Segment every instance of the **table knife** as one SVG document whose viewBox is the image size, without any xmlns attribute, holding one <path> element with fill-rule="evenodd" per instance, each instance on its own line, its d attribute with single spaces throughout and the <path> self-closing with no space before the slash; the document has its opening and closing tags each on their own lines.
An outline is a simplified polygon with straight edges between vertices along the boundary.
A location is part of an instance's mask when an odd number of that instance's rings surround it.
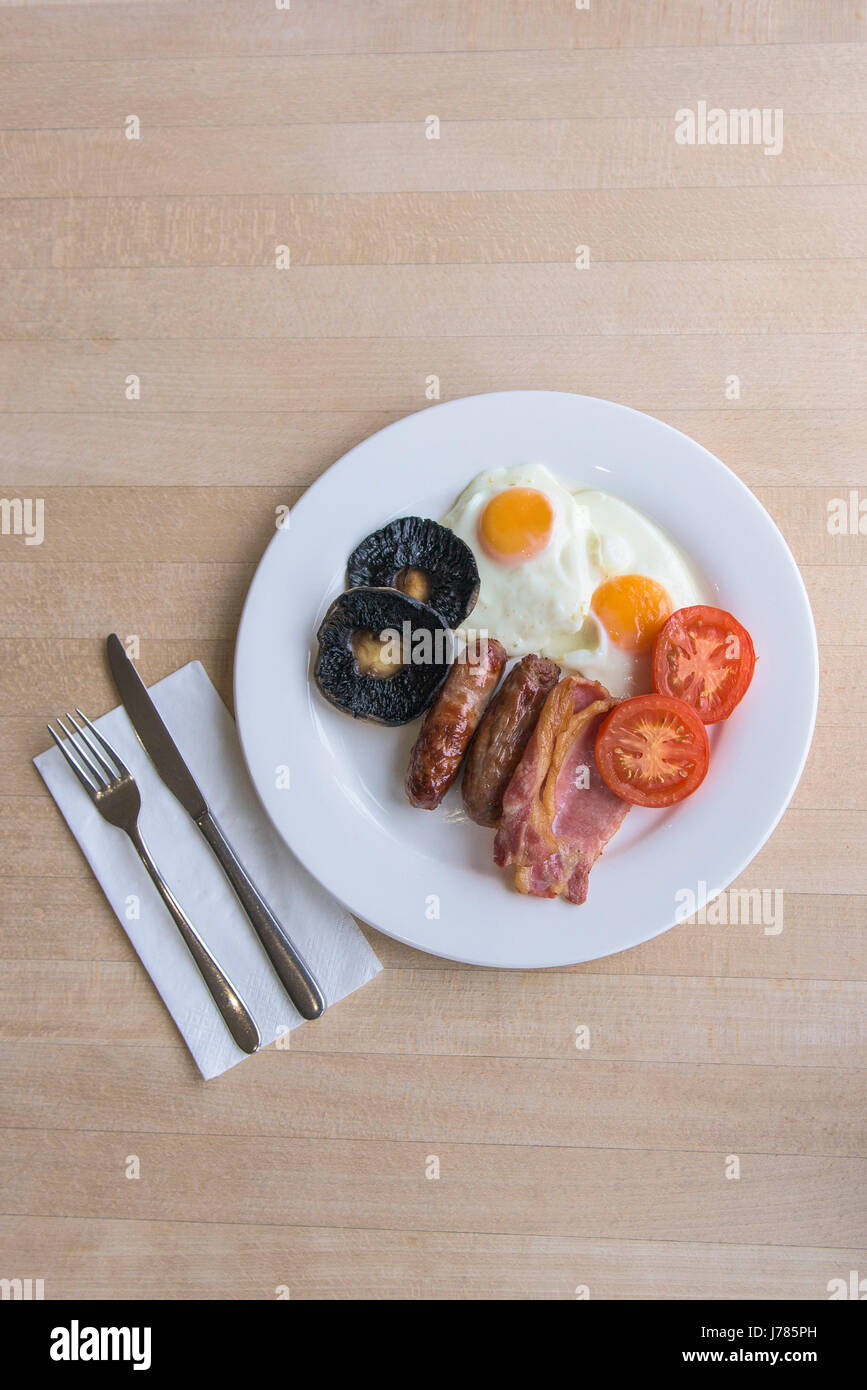
<svg viewBox="0 0 867 1390">
<path fill-rule="evenodd" d="M 120 697 L 137 735 L 163 781 L 195 822 L 221 865 L 291 1001 L 304 1019 L 317 1019 L 325 1009 L 325 999 L 315 978 L 247 874 L 213 816 L 199 787 L 185 763 L 137 671 L 116 634 L 110 634 L 106 643 L 108 661 Z"/>
</svg>

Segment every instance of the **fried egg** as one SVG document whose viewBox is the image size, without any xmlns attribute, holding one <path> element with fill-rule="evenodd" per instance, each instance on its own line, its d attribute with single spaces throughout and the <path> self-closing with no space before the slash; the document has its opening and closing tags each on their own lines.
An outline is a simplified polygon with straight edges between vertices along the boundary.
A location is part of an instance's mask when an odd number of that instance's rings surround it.
<svg viewBox="0 0 867 1390">
<path fill-rule="evenodd" d="M 676 609 L 708 601 L 706 590 L 690 563 L 663 531 L 635 508 L 608 494 L 589 490 L 577 492 L 574 496 L 589 518 L 591 555 L 589 564 L 594 575 L 594 586 L 579 639 L 572 647 L 560 646 L 562 667 L 600 681 L 615 696 L 626 697 L 651 691 L 651 656 L 654 639 L 670 613 Z"/>
<path fill-rule="evenodd" d="M 570 488 L 539 462 L 523 466 L 488 470 L 472 480 L 442 521 L 473 549 L 481 580 L 479 598 L 470 620 L 474 631 L 485 630 L 502 642 L 511 657 L 535 652 L 558 661 L 564 669 L 598 680 L 618 697 L 649 691 L 652 640 L 672 610 L 707 600 L 702 586 L 691 565 L 667 536 L 645 516 L 617 498 L 596 490 Z"/>
<path fill-rule="evenodd" d="M 486 630 L 502 643 L 511 657 L 538 651 L 552 635 L 575 634 L 581 629 L 594 585 L 586 517 L 570 491 L 542 464 L 532 463 L 525 466 L 493 469 L 480 474 L 469 484 L 442 521 L 471 547 L 481 576 L 479 598 L 469 620 L 474 630 Z"/>
</svg>

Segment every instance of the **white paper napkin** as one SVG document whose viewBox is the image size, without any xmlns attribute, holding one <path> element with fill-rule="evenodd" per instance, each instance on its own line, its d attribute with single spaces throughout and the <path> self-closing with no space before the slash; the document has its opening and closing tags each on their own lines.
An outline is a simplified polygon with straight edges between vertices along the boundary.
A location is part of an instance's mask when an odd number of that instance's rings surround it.
<svg viewBox="0 0 867 1390">
<path fill-rule="evenodd" d="M 329 1006 L 371 979 L 383 968 L 351 916 L 305 870 L 281 840 L 261 806 L 244 763 L 234 722 L 200 663 L 192 662 L 150 688 L 150 693 L 210 807 L 241 862 L 317 978 Z M 213 1078 L 247 1056 L 233 1041 L 171 917 L 126 834 L 104 822 L 56 746 L 33 759 L 116 914 L 184 1038 L 204 1078 Z M 213 853 L 187 813 L 160 780 L 121 706 L 94 722 L 133 773 L 142 795 L 140 829 L 155 861 L 198 931 L 240 992 L 259 1026 L 263 1046 L 304 1021 L 288 998 Z"/>
</svg>

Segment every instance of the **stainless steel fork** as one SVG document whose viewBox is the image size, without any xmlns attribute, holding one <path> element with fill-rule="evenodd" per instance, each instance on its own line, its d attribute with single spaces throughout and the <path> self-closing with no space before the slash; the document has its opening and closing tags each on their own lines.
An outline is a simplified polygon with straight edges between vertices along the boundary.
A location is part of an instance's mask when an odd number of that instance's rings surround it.
<svg viewBox="0 0 867 1390">
<path fill-rule="evenodd" d="M 244 1001 L 203 941 L 160 873 L 147 848 L 138 827 L 141 799 L 135 780 L 118 755 L 87 717 L 76 707 L 82 725 L 67 711 L 70 729 L 59 716 L 56 721 L 66 738 L 62 740 L 49 723 L 48 730 L 61 752 L 104 819 L 129 836 L 176 924 L 234 1040 L 247 1053 L 254 1053 L 262 1042 L 257 1026 Z"/>
</svg>

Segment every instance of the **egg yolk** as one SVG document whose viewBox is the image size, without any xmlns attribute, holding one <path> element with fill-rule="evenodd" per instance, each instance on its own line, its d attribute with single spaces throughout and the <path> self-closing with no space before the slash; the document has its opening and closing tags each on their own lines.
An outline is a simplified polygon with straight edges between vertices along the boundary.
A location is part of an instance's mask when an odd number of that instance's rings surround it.
<svg viewBox="0 0 867 1390">
<path fill-rule="evenodd" d="M 540 490 L 523 487 L 511 487 L 497 494 L 488 501 L 481 514 L 478 524 L 479 540 L 486 554 L 501 564 L 520 564 L 542 552 L 549 542 L 553 530 L 554 512 L 549 498 Z"/>
<path fill-rule="evenodd" d="M 648 652 L 658 632 L 672 611 L 672 603 L 667 591 L 655 580 L 639 575 L 622 575 L 608 579 L 597 587 L 590 602 L 592 611 L 606 630 L 613 644 L 626 651 L 637 654 Z"/>
</svg>

